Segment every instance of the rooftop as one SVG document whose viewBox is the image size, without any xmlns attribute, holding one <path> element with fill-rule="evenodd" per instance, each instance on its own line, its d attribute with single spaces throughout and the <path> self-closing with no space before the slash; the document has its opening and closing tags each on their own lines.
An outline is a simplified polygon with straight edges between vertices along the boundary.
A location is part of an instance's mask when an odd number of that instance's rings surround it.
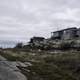
<svg viewBox="0 0 80 80">
<path fill-rule="evenodd" d="M 60 32 L 67 30 L 71 30 L 73 29 L 77 30 L 77 28 L 75 27 L 70 27 L 72 28 L 68 28 L 56 31 L 55 31 L 51 33 Z"/>
</svg>

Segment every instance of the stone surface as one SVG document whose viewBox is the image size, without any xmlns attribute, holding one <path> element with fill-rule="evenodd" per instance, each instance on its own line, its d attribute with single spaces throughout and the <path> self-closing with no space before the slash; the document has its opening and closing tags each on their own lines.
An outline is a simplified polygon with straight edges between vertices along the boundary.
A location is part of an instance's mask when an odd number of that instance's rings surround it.
<svg viewBox="0 0 80 80">
<path fill-rule="evenodd" d="M 6 60 L 4 57 L 0 56 L 0 80 L 27 80 L 27 79 L 19 70 L 15 65 L 15 64 L 12 63 L 7 61 Z"/>
</svg>

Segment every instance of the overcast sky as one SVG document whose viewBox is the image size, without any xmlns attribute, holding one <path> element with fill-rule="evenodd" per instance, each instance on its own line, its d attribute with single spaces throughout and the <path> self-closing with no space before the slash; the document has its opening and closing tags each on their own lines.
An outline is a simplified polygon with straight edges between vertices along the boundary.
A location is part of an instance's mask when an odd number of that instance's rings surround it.
<svg viewBox="0 0 80 80">
<path fill-rule="evenodd" d="M 50 32 L 61 29 L 69 27 L 76 27 L 74 26 L 80 27 L 80 0 L 0 0 L 0 40 L 11 40 L 16 41 L 20 40 L 21 41 L 25 41 L 29 40 L 32 36 L 37 36 L 50 37 Z"/>
</svg>

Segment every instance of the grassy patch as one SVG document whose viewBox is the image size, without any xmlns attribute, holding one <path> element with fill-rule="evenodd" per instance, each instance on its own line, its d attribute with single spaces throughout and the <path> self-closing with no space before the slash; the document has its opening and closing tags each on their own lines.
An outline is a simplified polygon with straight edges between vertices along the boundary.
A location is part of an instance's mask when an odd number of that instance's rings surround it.
<svg viewBox="0 0 80 80">
<path fill-rule="evenodd" d="M 39 53 L 27 52 L 23 52 L 19 51 L 21 52 L 17 51 L 19 52 L 16 51 L 14 54 L 14 52 L 10 52 L 9 54 L 9 52 L 3 53 L 0 54 L 9 60 L 12 61 L 20 61 L 24 62 L 31 61 L 29 62 L 33 65 L 31 66 L 29 66 L 25 68 L 21 67 L 19 67 L 23 74 L 25 74 L 28 79 L 29 80 L 80 80 L 80 76 L 79 78 L 80 74 L 80 52 L 74 52 L 76 53 L 72 52 L 66 52 L 54 54 L 51 54 L 47 53 L 47 54 L 43 52 L 44 53 Z"/>
</svg>

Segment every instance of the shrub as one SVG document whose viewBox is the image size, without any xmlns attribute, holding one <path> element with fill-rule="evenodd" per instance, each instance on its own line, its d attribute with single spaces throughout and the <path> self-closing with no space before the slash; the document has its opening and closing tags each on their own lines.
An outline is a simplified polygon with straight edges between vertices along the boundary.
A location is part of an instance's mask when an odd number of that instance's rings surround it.
<svg viewBox="0 0 80 80">
<path fill-rule="evenodd" d="M 73 41 L 69 42 L 63 42 L 59 45 L 60 49 L 65 50 L 69 49 L 74 48 L 75 42 Z"/>
</svg>

